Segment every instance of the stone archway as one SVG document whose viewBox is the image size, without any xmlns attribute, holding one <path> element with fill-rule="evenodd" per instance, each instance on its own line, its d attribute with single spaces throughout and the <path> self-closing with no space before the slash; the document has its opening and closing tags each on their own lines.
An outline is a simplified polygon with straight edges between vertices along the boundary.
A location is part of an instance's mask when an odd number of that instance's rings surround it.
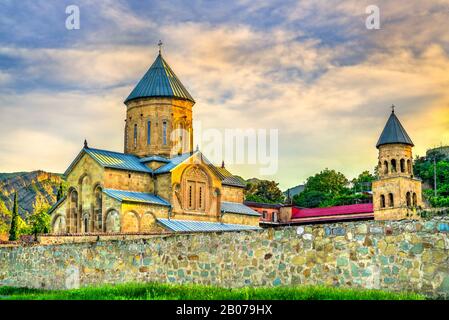
<svg viewBox="0 0 449 320">
<path fill-rule="evenodd" d="M 130 212 L 126 212 L 123 216 L 122 227 L 122 232 L 126 233 L 130 233 L 139 232 L 139 219 L 138 214 L 133 211 L 128 211 Z"/>
<path fill-rule="evenodd" d="M 52 223 L 52 233 L 58 234 L 62 234 L 66 233 L 66 220 L 64 216 L 62 215 L 57 215 L 54 219 Z"/>
<path fill-rule="evenodd" d="M 118 211 L 114 209 L 110 209 L 107 213 L 105 221 L 106 221 L 105 226 L 105 231 L 109 233 L 119 233 L 120 231 L 120 215 Z"/>
<path fill-rule="evenodd" d="M 142 216 L 140 226 L 140 231 L 143 232 L 152 232 L 156 230 L 157 228 L 156 222 L 156 218 L 153 213 L 149 212 L 147 212 Z"/>
</svg>

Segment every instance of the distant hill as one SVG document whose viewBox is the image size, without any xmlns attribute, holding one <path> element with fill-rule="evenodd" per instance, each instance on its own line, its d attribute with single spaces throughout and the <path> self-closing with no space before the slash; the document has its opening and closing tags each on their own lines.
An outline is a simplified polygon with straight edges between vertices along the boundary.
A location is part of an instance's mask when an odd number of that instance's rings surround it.
<svg viewBox="0 0 449 320">
<path fill-rule="evenodd" d="M 24 220 L 28 216 L 33 213 L 33 206 L 38 198 L 42 203 L 46 203 L 53 205 L 56 201 L 56 195 L 60 184 L 63 180 L 62 175 L 47 172 L 39 170 L 40 171 L 8 173 L 0 173 L 0 233 L 9 225 L 11 213 L 13 207 L 14 193 L 18 193 L 19 214 Z"/>
<path fill-rule="evenodd" d="M 305 185 L 301 184 L 294 187 L 292 187 L 283 192 L 286 197 L 289 195 L 290 195 L 290 198 L 294 198 L 292 197 L 299 194 L 303 191 L 304 191 Z"/>
</svg>

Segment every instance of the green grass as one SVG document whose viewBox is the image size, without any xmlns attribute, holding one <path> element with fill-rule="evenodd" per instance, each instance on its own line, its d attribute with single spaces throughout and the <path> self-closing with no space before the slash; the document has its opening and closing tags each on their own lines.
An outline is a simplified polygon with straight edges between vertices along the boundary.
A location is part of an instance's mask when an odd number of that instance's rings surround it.
<svg viewBox="0 0 449 320">
<path fill-rule="evenodd" d="M 219 287 L 196 285 L 177 285 L 153 283 L 131 283 L 118 285 L 107 285 L 99 287 L 89 287 L 72 290 L 51 290 L 5 287 L 0 287 L 0 299 L 31 300 L 425 300 L 424 296 L 412 293 L 392 293 L 378 290 L 346 289 L 318 286 L 306 286 L 286 287 L 264 288 L 266 287 L 229 289 Z"/>
</svg>

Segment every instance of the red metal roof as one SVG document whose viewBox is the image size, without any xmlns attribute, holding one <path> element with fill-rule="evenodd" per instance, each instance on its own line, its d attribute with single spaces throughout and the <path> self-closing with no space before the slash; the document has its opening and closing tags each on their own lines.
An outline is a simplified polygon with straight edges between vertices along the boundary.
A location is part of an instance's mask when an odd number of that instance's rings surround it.
<svg viewBox="0 0 449 320">
<path fill-rule="evenodd" d="M 292 207 L 292 215 L 291 219 L 299 219 L 304 218 L 317 217 L 349 215 L 365 213 L 374 213 L 372 202 L 367 204 L 359 204 L 351 205 L 339 206 L 324 208 L 304 208 Z"/>
</svg>

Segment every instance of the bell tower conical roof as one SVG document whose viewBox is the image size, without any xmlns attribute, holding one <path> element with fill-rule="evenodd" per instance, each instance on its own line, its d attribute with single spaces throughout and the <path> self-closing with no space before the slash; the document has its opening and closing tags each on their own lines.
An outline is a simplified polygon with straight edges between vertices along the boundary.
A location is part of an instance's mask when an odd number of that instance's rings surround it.
<svg viewBox="0 0 449 320">
<path fill-rule="evenodd" d="M 414 146 L 414 145 L 411 139 L 404 128 L 395 114 L 394 109 L 393 109 L 391 114 L 387 122 L 377 143 L 376 147 L 378 148 L 383 145 L 390 144 L 404 144 Z"/>
<path fill-rule="evenodd" d="M 183 99 L 195 103 L 193 98 L 172 70 L 168 64 L 163 58 L 160 52 L 159 52 L 158 56 L 149 69 L 135 87 L 125 101 L 125 104 L 130 101 L 140 98 L 159 97 L 166 97 Z"/>
</svg>

